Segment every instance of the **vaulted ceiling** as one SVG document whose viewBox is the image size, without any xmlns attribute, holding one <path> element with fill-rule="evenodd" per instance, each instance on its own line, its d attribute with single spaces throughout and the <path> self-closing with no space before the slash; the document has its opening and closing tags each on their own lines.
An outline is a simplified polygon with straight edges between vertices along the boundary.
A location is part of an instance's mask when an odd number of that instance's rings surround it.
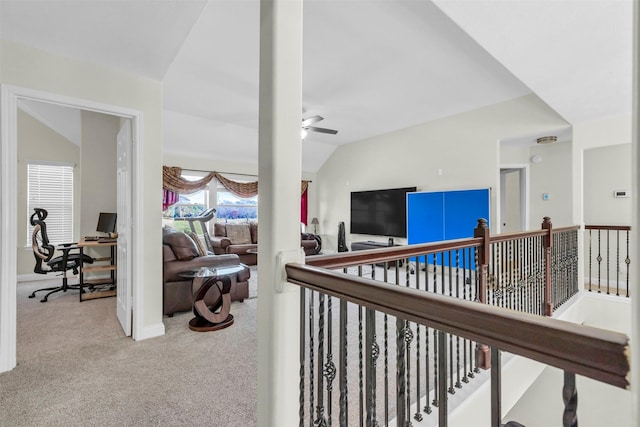
<svg viewBox="0 0 640 427">
<path fill-rule="evenodd" d="M 571 124 L 631 111 L 632 0 L 543 0 L 521 1 L 477 0 L 472 2 L 451 0 L 344 1 L 310 0 L 304 2 L 303 116 L 321 115 L 326 119 L 317 125 L 340 130 L 337 135 L 310 133 L 303 143 L 303 171 L 317 171 L 337 146 L 534 93 Z M 15 42 L 146 77 L 163 81 L 163 136 L 165 152 L 196 155 L 216 159 L 257 163 L 259 0 L 202 1 L 131 1 L 73 0 L 22 1 L 0 0 L 0 36 Z M 504 136 L 517 141 L 517 134 Z"/>
</svg>

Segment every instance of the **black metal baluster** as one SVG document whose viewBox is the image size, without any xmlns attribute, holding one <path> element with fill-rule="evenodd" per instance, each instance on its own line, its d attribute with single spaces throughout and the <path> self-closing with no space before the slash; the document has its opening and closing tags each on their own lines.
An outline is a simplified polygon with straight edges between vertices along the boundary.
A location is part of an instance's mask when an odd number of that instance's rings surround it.
<svg viewBox="0 0 640 427">
<path fill-rule="evenodd" d="M 469 368 L 468 377 L 472 378 L 476 377 L 474 373 L 477 368 L 477 355 L 475 349 L 478 345 L 470 340 L 469 351 Z M 475 247 L 473 250 L 474 267 L 475 265 L 474 274 L 474 290 L 475 294 L 474 301 L 479 302 L 479 284 L 478 269 L 479 265 L 478 260 L 478 252 Z"/>
<path fill-rule="evenodd" d="M 327 360 L 324 366 L 324 375 L 327 382 L 326 384 L 327 394 L 327 420 L 328 426 L 332 426 L 332 398 L 333 384 L 336 374 L 336 368 L 333 360 L 332 333 L 333 335 L 332 320 L 333 317 L 332 312 L 332 297 L 327 295 L 327 301 L 328 305 L 327 310 Z"/>
<path fill-rule="evenodd" d="M 460 338 L 457 334 L 455 338 L 456 344 L 456 379 L 455 388 L 462 388 L 461 380 L 460 371 Z M 460 261 L 459 250 L 455 250 L 456 276 L 456 281 L 455 279 L 456 287 L 456 298 L 460 299 Z"/>
<path fill-rule="evenodd" d="M 427 414 L 431 414 L 432 412 L 430 397 L 430 373 L 429 352 L 430 348 L 429 343 L 429 328 L 425 325 L 425 354 L 424 358 L 425 366 L 425 405 L 422 410 Z M 429 274 L 428 263 L 429 255 L 425 255 L 425 289 L 428 293 L 429 289 Z"/>
<path fill-rule="evenodd" d="M 630 263 L 629 250 L 629 236 L 630 232 L 628 229 L 626 232 L 626 256 L 625 260 L 626 268 L 626 297 L 629 297 L 629 267 Z"/>
<path fill-rule="evenodd" d="M 389 385 L 388 376 L 389 372 L 388 345 L 388 317 L 385 312 L 384 319 L 384 400 L 385 404 L 384 419 L 385 425 L 388 425 L 389 419 Z"/>
<path fill-rule="evenodd" d="M 309 425 L 312 426 L 314 421 L 315 404 L 314 391 L 315 372 L 314 353 L 314 316 L 315 306 L 314 297 L 317 292 L 310 291 L 309 316 L 309 351 L 310 357 L 309 368 L 310 372 L 309 376 L 310 384 L 309 388 L 310 394 L 310 401 L 309 403 L 310 409 L 309 413 L 310 421 Z"/>
<path fill-rule="evenodd" d="M 385 408 L 384 413 L 384 419 L 385 425 L 388 425 L 389 419 L 389 361 L 388 354 L 389 356 L 388 333 L 388 316 L 385 312 L 384 317 L 384 404 Z M 386 268 L 384 270 L 384 281 L 388 283 L 388 272 Z"/>
<path fill-rule="evenodd" d="M 348 424 L 348 386 L 347 377 L 348 355 L 347 344 L 348 346 L 348 331 L 347 327 L 348 321 L 347 303 L 346 300 L 340 300 L 340 356 L 340 410 L 340 427 L 346 427 Z"/>
<path fill-rule="evenodd" d="M 447 384 L 446 375 L 441 374 L 437 389 L 441 398 L 438 405 L 439 411 L 439 427 L 445 427 L 448 425 L 447 415 Z M 447 334 L 439 330 L 438 335 L 438 352 L 441 356 L 440 359 L 439 368 L 443 374 L 446 369 L 446 352 L 447 352 L 445 339 Z"/>
<path fill-rule="evenodd" d="M 366 308 L 366 362 L 366 400 L 367 426 L 373 426 L 377 424 L 376 415 L 376 382 L 377 378 L 376 373 L 376 363 L 379 353 L 379 349 L 376 341 L 375 328 L 375 310 Z"/>
<path fill-rule="evenodd" d="M 427 414 L 431 414 L 432 412 L 430 397 L 430 375 L 429 352 L 429 328 L 425 326 L 425 378 L 425 382 L 426 398 L 425 405 L 422 410 Z"/>
<path fill-rule="evenodd" d="M 620 235 L 619 230 L 616 230 L 616 284 L 616 296 L 620 295 L 619 291 L 619 287 L 620 281 L 619 282 L 620 262 Z"/>
<path fill-rule="evenodd" d="M 448 337 L 449 351 L 449 364 L 448 362 L 449 370 L 449 383 L 448 392 L 451 394 L 455 394 L 454 383 L 453 360 L 453 339 L 450 333 Z M 449 287 L 449 296 L 453 298 L 453 285 L 452 254 L 450 250 L 448 252 L 448 265 Z"/>
<path fill-rule="evenodd" d="M 564 383 L 562 392 L 564 405 L 565 405 L 563 416 L 563 427 L 577 427 L 578 424 L 577 419 L 577 398 L 576 379 L 575 374 L 564 370 Z"/>
<path fill-rule="evenodd" d="M 405 364 L 406 360 L 405 355 L 404 322 L 401 318 L 396 318 L 396 391 L 396 401 L 397 421 L 396 425 L 404 427 L 408 421 L 408 414 L 409 406 L 406 406 L 406 375 Z"/>
<path fill-rule="evenodd" d="M 468 286 L 470 286 L 471 280 L 471 271 L 469 268 L 467 261 L 470 249 L 467 248 L 462 250 L 463 260 L 463 275 L 464 287 L 463 298 L 466 300 L 471 300 L 467 293 Z M 463 352 L 462 350 L 463 358 L 463 375 L 462 382 L 467 383 L 470 381 L 467 375 L 467 348 L 469 341 L 468 339 L 463 339 Z"/>
<path fill-rule="evenodd" d="M 534 294 L 535 280 L 536 270 L 535 261 L 536 241 L 535 237 L 529 238 L 528 253 L 529 262 L 528 287 L 528 312 L 534 314 Z"/>
<path fill-rule="evenodd" d="M 402 334 L 404 338 L 404 344 L 406 347 L 405 353 L 406 357 L 406 420 L 404 426 L 407 427 L 413 426 L 410 420 L 410 410 L 411 406 L 410 397 L 410 389 L 411 381 L 410 383 L 411 374 L 410 376 L 411 366 L 411 356 L 410 345 L 413 339 L 413 333 L 410 327 L 410 323 L 407 321 L 405 321 L 405 326 L 403 329 Z"/>
<path fill-rule="evenodd" d="M 303 427 L 304 423 L 305 411 L 304 407 L 305 401 L 305 360 L 306 356 L 305 339 L 305 327 L 306 325 L 305 320 L 307 315 L 306 310 L 306 290 L 302 287 L 300 291 L 300 361 L 299 374 L 300 378 L 299 385 L 299 427 Z"/>
<path fill-rule="evenodd" d="M 422 421 L 423 417 L 420 411 L 420 395 L 421 397 L 420 388 L 421 371 L 420 368 L 420 330 L 421 326 L 418 324 L 416 324 L 416 411 L 414 415 L 414 419 L 419 422 Z M 416 290 L 420 290 L 420 276 L 419 261 L 419 257 L 416 257 L 416 261 L 417 267 L 415 272 L 416 280 L 415 286 Z"/>
<path fill-rule="evenodd" d="M 598 263 L 598 293 L 601 293 L 601 264 L 602 260 L 601 251 L 601 231 L 602 230 L 598 229 L 598 255 L 596 259 Z"/>
<path fill-rule="evenodd" d="M 359 352 L 358 356 L 359 360 L 359 413 L 360 427 L 364 427 L 364 416 L 365 412 L 364 395 L 364 359 L 363 350 L 364 346 L 363 341 L 363 307 L 358 305 L 358 342 Z M 363 274 L 362 265 L 358 265 L 358 274 L 361 278 Z"/>
<path fill-rule="evenodd" d="M 363 371 L 363 328 L 362 323 L 363 315 L 363 306 L 358 306 L 358 322 L 359 358 L 359 411 L 360 427 L 364 427 L 364 393 L 363 386 L 364 388 Z"/>
<path fill-rule="evenodd" d="M 435 384 L 438 384 L 438 357 L 437 336 L 437 332 L 434 328 L 433 332 L 434 352 L 434 359 L 433 363 L 434 371 L 434 380 Z M 434 266 L 433 269 L 433 292 L 437 294 L 437 274 L 438 254 L 434 252 L 433 257 Z M 434 390 L 434 398 L 432 402 L 433 406 L 438 406 L 438 389 L 437 386 Z"/>
<path fill-rule="evenodd" d="M 607 266 L 607 295 L 611 294 L 610 293 L 610 230 L 607 230 L 607 235 L 606 233 L 607 239 L 606 248 L 606 252 L 607 260 L 606 258 Z"/>
<path fill-rule="evenodd" d="M 324 414 L 325 409 L 324 404 L 323 378 L 324 376 L 324 349 L 325 307 L 324 303 L 325 297 L 324 293 L 319 295 L 318 334 L 318 382 L 317 387 L 318 401 L 316 407 L 316 418 L 314 422 L 314 426 L 326 426 L 327 424 L 326 418 Z"/>
<path fill-rule="evenodd" d="M 433 363 L 434 371 L 434 384 L 436 385 L 434 388 L 434 398 L 432 402 L 432 406 L 439 407 L 439 397 L 440 391 L 439 386 L 439 377 L 441 376 L 438 369 L 439 365 L 438 360 L 441 354 L 440 347 L 438 343 L 438 331 L 435 329 L 433 329 L 433 337 L 434 359 Z M 446 392 L 446 386 L 445 388 L 445 394 Z"/>
<path fill-rule="evenodd" d="M 593 291 L 592 290 L 592 229 L 589 229 L 589 292 Z"/>
<path fill-rule="evenodd" d="M 501 351 L 493 346 L 491 349 L 491 427 L 498 427 L 502 426 L 501 419 Z"/>
</svg>

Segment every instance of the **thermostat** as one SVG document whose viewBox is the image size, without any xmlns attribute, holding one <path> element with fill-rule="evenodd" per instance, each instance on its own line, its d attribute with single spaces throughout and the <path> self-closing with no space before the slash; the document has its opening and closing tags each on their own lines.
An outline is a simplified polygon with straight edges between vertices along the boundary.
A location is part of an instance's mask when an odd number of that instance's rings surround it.
<svg viewBox="0 0 640 427">
<path fill-rule="evenodd" d="M 613 194 L 615 198 L 628 198 L 629 196 L 629 191 L 625 190 L 614 190 L 614 194 Z"/>
</svg>

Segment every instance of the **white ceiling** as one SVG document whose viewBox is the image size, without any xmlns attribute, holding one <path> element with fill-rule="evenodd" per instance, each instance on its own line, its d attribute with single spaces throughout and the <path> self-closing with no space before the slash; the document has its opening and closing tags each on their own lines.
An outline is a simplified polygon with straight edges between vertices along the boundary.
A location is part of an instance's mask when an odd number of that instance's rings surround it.
<svg viewBox="0 0 640 427">
<path fill-rule="evenodd" d="M 303 171 L 317 171 L 337 146 L 525 95 L 533 91 L 570 123 L 631 111 L 631 0 L 552 1 L 446 0 L 351 1 L 307 0 L 304 4 L 303 117 L 319 114 L 326 119 L 316 125 L 340 130 L 338 135 L 310 133 L 303 143 Z M 163 126 L 164 151 L 225 160 L 257 163 L 258 71 L 259 2 L 255 0 L 236 1 L 77 1 L 0 1 L 0 35 L 5 39 L 163 81 L 164 105 Z"/>
</svg>

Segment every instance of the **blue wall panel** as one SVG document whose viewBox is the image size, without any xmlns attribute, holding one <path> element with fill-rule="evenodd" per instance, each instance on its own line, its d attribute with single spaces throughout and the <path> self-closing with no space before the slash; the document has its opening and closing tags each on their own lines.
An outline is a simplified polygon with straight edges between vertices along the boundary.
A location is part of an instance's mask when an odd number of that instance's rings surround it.
<svg viewBox="0 0 640 427">
<path fill-rule="evenodd" d="M 442 192 L 434 192 L 430 193 L 407 193 L 407 238 L 408 244 L 423 243 L 443 240 L 443 230 L 441 226 L 444 220 L 444 196 Z"/>
<path fill-rule="evenodd" d="M 417 244 L 472 237 L 479 218 L 490 219 L 490 189 L 480 189 L 476 190 L 468 190 L 407 193 L 407 244 Z M 465 267 L 474 269 L 473 260 L 465 259 Z M 441 265 L 443 261 L 439 255 L 435 265 Z M 448 254 L 444 260 L 444 266 L 449 265 Z M 429 256 L 429 263 L 434 265 L 433 256 Z M 461 251 L 459 255 L 461 260 L 463 255 Z M 419 261 L 424 263 L 424 257 Z"/>
<path fill-rule="evenodd" d="M 484 218 L 489 220 L 489 194 L 487 189 L 475 190 L 454 191 L 444 192 L 444 204 L 445 208 L 444 223 L 444 240 L 450 240 L 462 238 L 472 237 L 479 218 Z"/>
</svg>

